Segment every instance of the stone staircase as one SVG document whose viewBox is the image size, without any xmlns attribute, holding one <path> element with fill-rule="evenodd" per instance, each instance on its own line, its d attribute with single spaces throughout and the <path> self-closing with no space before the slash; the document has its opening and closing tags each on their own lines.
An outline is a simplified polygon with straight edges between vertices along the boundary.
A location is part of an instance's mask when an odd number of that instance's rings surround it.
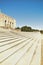
<svg viewBox="0 0 43 65">
<path fill-rule="evenodd" d="M 40 32 L 35 32 L 37 33 L 33 32 L 17 32 L 10 30 L 9 31 L 7 30 L 8 31 L 4 30 L 0 32 L 0 65 L 40 65 L 41 63 L 41 40 L 40 36 L 41 36 Z"/>
</svg>

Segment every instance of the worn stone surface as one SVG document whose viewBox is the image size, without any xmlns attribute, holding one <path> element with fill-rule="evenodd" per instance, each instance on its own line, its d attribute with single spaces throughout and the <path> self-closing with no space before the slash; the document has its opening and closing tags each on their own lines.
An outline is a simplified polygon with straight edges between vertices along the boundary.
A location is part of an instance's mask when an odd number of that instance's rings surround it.
<svg viewBox="0 0 43 65">
<path fill-rule="evenodd" d="M 43 65 L 43 36 L 42 34 L 41 46 L 41 65 Z"/>
<path fill-rule="evenodd" d="M 41 49 L 40 36 L 40 32 L 35 32 L 37 33 L 33 32 L 22 32 L 8 31 L 3 31 L 5 32 L 0 32 L 0 65 L 40 65 L 41 60 L 40 62 L 41 56 Z"/>
</svg>

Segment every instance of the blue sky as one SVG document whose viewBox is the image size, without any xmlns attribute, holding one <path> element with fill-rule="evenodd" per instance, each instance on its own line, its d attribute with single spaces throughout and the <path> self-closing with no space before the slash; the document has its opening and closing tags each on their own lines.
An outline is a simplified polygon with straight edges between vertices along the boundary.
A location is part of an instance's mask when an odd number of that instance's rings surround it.
<svg viewBox="0 0 43 65">
<path fill-rule="evenodd" d="M 20 27 L 24 25 L 31 26 L 32 28 L 43 29 L 43 1 L 41 0 L 0 0 L 0 8 L 2 12 L 3 13 L 4 13 L 16 19 L 16 24 L 17 28 L 19 25 Z"/>
</svg>

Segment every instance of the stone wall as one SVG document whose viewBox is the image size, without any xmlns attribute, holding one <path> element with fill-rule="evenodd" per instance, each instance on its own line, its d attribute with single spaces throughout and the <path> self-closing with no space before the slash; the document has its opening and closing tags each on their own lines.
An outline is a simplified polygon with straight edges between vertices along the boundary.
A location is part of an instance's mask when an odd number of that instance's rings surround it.
<svg viewBox="0 0 43 65">
<path fill-rule="evenodd" d="M 16 26 L 16 20 L 2 13 L 0 15 L 0 27 L 11 28 L 15 28 Z"/>
</svg>

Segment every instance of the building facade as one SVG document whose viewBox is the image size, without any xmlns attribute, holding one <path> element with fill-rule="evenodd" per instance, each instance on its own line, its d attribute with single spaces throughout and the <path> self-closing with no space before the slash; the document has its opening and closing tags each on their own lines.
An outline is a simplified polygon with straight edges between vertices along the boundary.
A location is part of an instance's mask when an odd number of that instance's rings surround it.
<svg viewBox="0 0 43 65">
<path fill-rule="evenodd" d="M 11 17 L 6 15 L 2 13 L 0 13 L 0 27 L 9 28 L 15 29 L 16 25 L 16 20 L 12 18 Z"/>
</svg>

